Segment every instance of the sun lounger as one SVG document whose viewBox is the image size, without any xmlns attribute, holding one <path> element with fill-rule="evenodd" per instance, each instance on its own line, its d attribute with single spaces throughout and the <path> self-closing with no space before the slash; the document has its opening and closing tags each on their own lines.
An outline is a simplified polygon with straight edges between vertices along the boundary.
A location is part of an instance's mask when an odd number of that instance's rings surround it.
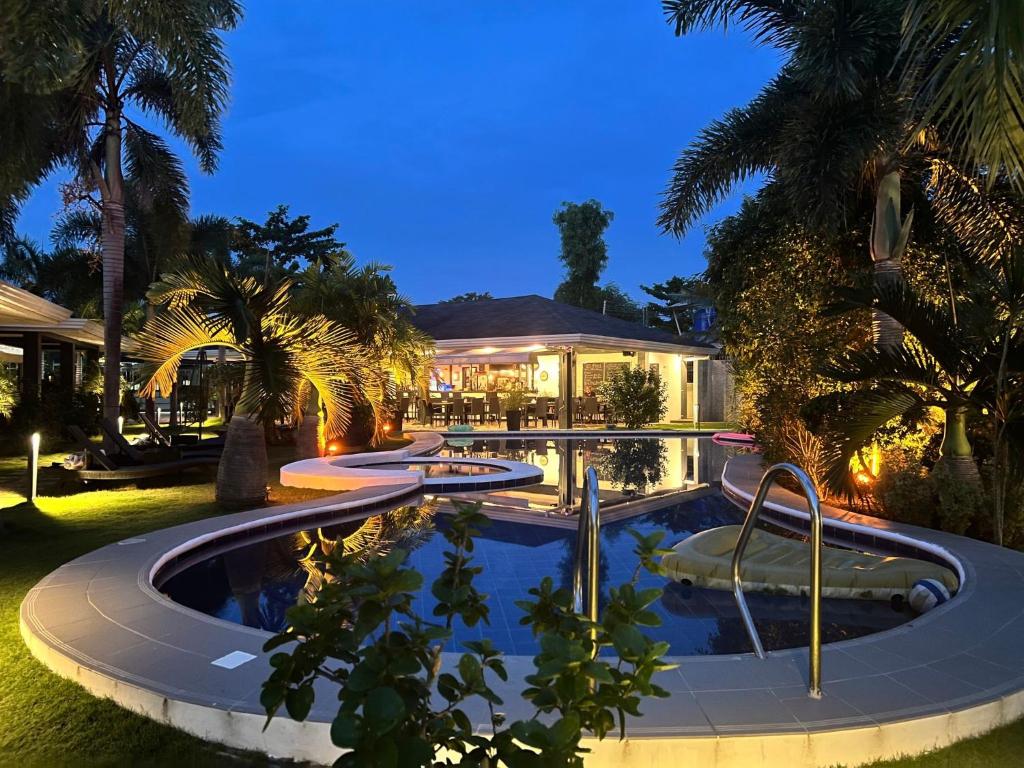
<svg viewBox="0 0 1024 768">
<path fill-rule="evenodd" d="M 199 455 L 182 457 L 169 460 L 160 460 L 158 456 L 152 462 L 144 455 L 144 462 L 134 464 L 128 456 L 116 457 L 109 455 L 91 441 L 79 427 L 72 425 L 68 430 L 75 442 L 77 447 L 89 456 L 92 466 L 86 469 L 68 470 L 77 479 L 84 482 L 102 481 L 123 482 L 177 474 L 189 469 L 207 466 L 216 466 L 219 462 L 219 455 Z"/>
</svg>

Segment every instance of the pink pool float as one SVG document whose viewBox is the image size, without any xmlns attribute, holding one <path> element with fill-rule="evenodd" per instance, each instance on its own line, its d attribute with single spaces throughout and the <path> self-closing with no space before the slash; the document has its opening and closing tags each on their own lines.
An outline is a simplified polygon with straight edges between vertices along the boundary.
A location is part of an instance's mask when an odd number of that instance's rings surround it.
<svg viewBox="0 0 1024 768">
<path fill-rule="evenodd" d="M 734 447 L 743 447 L 753 449 L 757 449 L 756 440 L 754 436 L 746 433 L 726 432 L 717 432 L 711 438 L 714 443 L 718 445 Z"/>
</svg>

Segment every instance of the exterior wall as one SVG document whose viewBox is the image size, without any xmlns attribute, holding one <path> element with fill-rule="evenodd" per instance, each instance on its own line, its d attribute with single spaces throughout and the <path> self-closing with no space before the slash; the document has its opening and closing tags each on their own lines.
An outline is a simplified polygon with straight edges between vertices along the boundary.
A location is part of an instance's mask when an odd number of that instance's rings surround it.
<svg viewBox="0 0 1024 768">
<path fill-rule="evenodd" d="M 730 362 L 726 360 L 701 360 L 697 366 L 698 401 L 700 405 L 700 421 L 729 421 L 733 419 L 736 409 L 734 381 Z"/>
<path fill-rule="evenodd" d="M 535 372 L 534 381 L 539 395 L 547 397 L 559 397 L 559 354 L 544 354 L 537 357 L 538 367 Z M 547 373 L 547 381 L 543 381 L 542 373 Z"/>
<path fill-rule="evenodd" d="M 682 400 L 681 396 L 683 369 L 683 355 L 668 353 L 647 352 L 646 357 L 646 362 L 648 366 L 656 363 L 661 378 L 666 388 L 667 400 L 666 420 L 675 420 L 681 418 Z"/>
<path fill-rule="evenodd" d="M 581 353 L 577 354 L 577 359 L 575 377 L 575 392 L 578 397 L 584 395 L 583 386 L 583 368 L 584 364 L 597 362 L 606 363 L 628 363 L 631 367 L 635 367 L 638 363 L 641 352 L 633 356 L 625 356 L 620 352 L 598 353 Z"/>
</svg>

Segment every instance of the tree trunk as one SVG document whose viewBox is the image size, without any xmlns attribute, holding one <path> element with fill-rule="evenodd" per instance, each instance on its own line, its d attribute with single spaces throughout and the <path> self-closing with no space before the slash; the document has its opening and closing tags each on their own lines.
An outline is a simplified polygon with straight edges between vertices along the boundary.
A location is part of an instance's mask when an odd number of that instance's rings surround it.
<svg viewBox="0 0 1024 768">
<path fill-rule="evenodd" d="M 966 424 L 967 408 L 960 406 L 945 408 L 945 420 L 943 440 L 940 446 L 940 462 L 945 466 L 951 476 L 964 485 L 981 490 L 980 474 L 966 433 Z"/>
<path fill-rule="evenodd" d="M 297 430 L 295 444 L 297 459 L 315 458 L 323 455 L 323 450 L 320 432 L 320 408 L 318 395 L 314 389 L 310 394 L 303 412 L 302 421 Z"/>
<path fill-rule="evenodd" d="M 120 165 L 120 128 L 116 131 L 108 131 L 106 141 L 106 193 L 103 198 L 103 209 L 101 221 L 101 236 L 104 328 L 104 367 L 103 416 L 115 423 L 120 413 L 121 394 L 120 389 L 121 345 L 122 332 L 125 234 L 125 220 Z"/>
<path fill-rule="evenodd" d="M 876 191 L 876 203 L 871 232 L 871 253 L 876 283 L 882 285 L 895 283 L 902 280 L 901 258 L 906 246 L 913 217 L 911 212 L 904 220 L 901 215 L 901 177 L 899 171 L 892 171 L 882 178 Z M 897 320 L 876 309 L 872 311 L 872 334 L 875 345 L 881 349 L 899 347 L 903 342 L 904 329 Z"/>
<path fill-rule="evenodd" d="M 220 504 L 232 508 L 263 505 L 267 500 L 268 460 L 263 426 L 256 416 L 249 414 L 244 406 L 244 384 L 243 395 L 228 425 L 225 445 L 218 468 L 216 491 L 216 499 Z M 246 374 L 247 384 L 251 374 L 247 369 Z"/>
<path fill-rule="evenodd" d="M 227 386 L 224 382 L 224 371 L 223 367 L 226 362 L 226 347 L 219 347 L 217 354 L 217 359 L 218 371 L 220 375 L 220 383 L 218 386 L 217 401 L 218 405 L 217 410 L 217 416 L 222 420 L 227 420 Z"/>
</svg>

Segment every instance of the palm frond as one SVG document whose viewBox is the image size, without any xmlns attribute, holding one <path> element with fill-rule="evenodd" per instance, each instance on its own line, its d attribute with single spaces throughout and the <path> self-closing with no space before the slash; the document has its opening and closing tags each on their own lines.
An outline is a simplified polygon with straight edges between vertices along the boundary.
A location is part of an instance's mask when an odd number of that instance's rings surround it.
<svg viewBox="0 0 1024 768">
<path fill-rule="evenodd" d="M 663 230 L 680 236 L 703 214 L 727 196 L 735 185 L 759 173 L 770 173 L 775 167 L 774 151 L 779 134 L 785 125 L 786 103 L 793 95 L 796 86 L 783 74 L 776 78 L 746 107 L 730 110 L 722 119 L 714 121 L 700 132 L 697 139 L 683 152 L 673 168 L 673 177 L 663 195 L 658 223 Z"/>
<path fill-rule="evenodd" d="M 224 328 L 211 327 L 209 320 L 204 313 L 192 306 L 184 305 L 173 311 L 159 313 L 148 320 L 138 338 L 138 357 L 149 364 L 148 379 L 141 392 L 142 396 L 153 396 L 158 389 L 165 394 L 170 392 L 177 378 L 177 372 L 184 356 L 193 350 L 208 346 L 225 346 L 244 351 Z"/>
<path fill-rule="evenodd" d="M 825 396 L 827 403 L 819 399 L 811 402 L 817 407 L 829 407 L 833 414 L 829 422 L 830 434 L 823 442 L 825 467 L 824 483 L 834 492 L 851 496 L 856 492 L 849 470 L 851 458 L 872 440 L 878 429 L 890 421 L 924 405 L 924 400 L 913 389 L 897 383 L 881 383 L 868 390 Z"/>
<path fill-rule="evenodd" d="M 189 190 L 187 179 L 181 161 L 170 149 L 164 140 L 133 122 L 128 120 L 124 134 L 125 166 L 126 176 L 130 179 L 137 194 L 137 201 L 143 209 L 150 209 L 158 203 L 171 208 L 183 221 L 187 215 Z"/>
<path fill-rule="evenodd" d="M 981 2 L 940 2 L 936 0 L 911 0 L 905 10 L 901 51 L 909 77 L 922 79 L 917 95 L 921 126 L 938 125 L 942 135 L 953 147 L 958 159 L 966 165 L 987 170 L 990 184 L 1004 168 L 1016 189 L 1024 189 L 1024 9 L 1019 0 L 985 0 Z"/>
<path fill-rule="evenodd" d="M 800 12 L 800 3 L 793 0 L 663 0 L 662 9 L 667 21 L 673 26 L 676 36 L 681 36 L 693 31 L 707 30 L 717 27 L 727 29 L 732 24 L 736 24 L 750 33 L 760 43 L 783 46 L 791 43 L 790 27 Z"/>
</svg>

